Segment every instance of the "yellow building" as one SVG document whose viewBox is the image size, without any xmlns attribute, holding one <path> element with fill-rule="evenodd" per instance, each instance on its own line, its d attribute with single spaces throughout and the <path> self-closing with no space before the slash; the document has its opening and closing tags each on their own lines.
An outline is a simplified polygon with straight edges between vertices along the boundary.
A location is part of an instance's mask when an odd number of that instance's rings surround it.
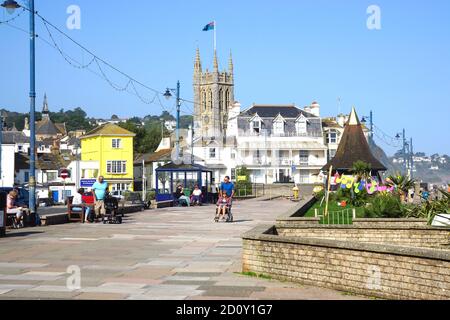
<svg viewBox="0 0 450 320">
<path fill-rule="evenodd" d="M 134 158 L 133 151 L 133 141 L 135 134 L 114 124 L 107 123 L 91 131 L 81 138 L 81 149 L 82 154 L 81 159 L 84 162 L 98 162 L 98 176 L 104 176 L 105 180 L 109 183 L 110 191 L 118 191 L 133 190 L 133 162 Z"/>
</svg>

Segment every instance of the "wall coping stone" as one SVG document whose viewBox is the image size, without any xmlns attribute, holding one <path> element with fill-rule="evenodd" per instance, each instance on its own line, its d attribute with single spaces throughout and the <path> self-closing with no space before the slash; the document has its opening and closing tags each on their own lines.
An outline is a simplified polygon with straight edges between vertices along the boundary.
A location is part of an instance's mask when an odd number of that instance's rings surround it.
<svg viewBox="0 0 450 320">
<path fill-rule="evenodd" d="M 347 250 L 366 251 L 378 253 L 389 254 L 422 258 L 440 260 L 450 262 L 450 250 L 421 248 L 395 245 L 368 243 L 339 240 L 330 240 L 317 238 L 295 237 L 281 237 L 276 234 L 276 227 L 269 225 L 260 225 L 242 235 L 243 240 L 252 240 L 279 243 L 295 244 L 342 249 Z"/>
<path fill-rule="evenodd" d="M 326 229 L 346 229 L 344 230 L 353 229 L 376 229 L 381 230 L 379 229 L 394 230 L 416 230 L 439 231 L 448 231 L 450 236 L 450 232 L 449 228 L 443 227 L 436 227 L 425 225 L 426 226 L 410 225 L 397 226 L 395 225 L 337 225 L 305 224 L 301 223 L 297 224 L 284 224 L 277 221 L 276 228 L 280 228 L 287 229 L 285 228 L 294 229 L 311 229 L 315 228 Z M 289 221 L 295 221 L 294 219 Z"/>
<path fill-rule="evenodd" d="M 427 223 L 428 221 L 427 219 L 417 218 L 356 218 L 352 220 L 354 223 L 357 222 L 368 222 L 373 223 L 373 222 L 377 223 L 384 222 L 422 222 Z"/>
</svg>

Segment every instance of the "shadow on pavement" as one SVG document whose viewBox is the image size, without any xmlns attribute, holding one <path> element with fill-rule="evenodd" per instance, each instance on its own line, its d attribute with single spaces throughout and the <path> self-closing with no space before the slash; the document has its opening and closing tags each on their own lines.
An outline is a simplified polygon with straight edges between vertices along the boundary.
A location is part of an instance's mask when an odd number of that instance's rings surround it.
<svg viewBox="0 0 450 320">
<path fill-rule="evenodd" d="M 5 236 L 5 238 L 23 237 L 29 236 L 31 235 L 42 234 L 45 232 L 41 231 L 30 231 L 26 232 L 17 232 L 11 233 L 7 232 Z"/>
</svg>

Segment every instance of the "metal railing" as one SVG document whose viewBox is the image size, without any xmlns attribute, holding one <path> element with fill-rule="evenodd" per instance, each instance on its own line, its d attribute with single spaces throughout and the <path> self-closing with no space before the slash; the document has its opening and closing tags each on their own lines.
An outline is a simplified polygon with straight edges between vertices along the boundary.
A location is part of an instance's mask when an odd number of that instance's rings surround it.
<svg viewBox="0 0 450 320">
<path fill-rule="evenodd" d="M 266 193 L 266 186 L 263 184 L 259 184 L 255 183 L 251 185 L 251 189 L 250 191 L 250 187 L 246 188 L 237 188 L 235 191 L 235 196 L 239 198 L 256 197 L 261 197 L 265 195 Z"/>
<path fill-rule="evenodd" d="M 253 130 L 239 131 L 240 134 L 244 136 L 248 136 L 265 138 L 280 137 L 307 137 L 316 138 L 321 137 L 323 136 L 322 132 L 317 131 L 313 131 L 305 133 L 301 133 L 293 131 L 289 132 L 275 132 L 267 130 L 267 132 L 263 129 L 259 132 Z"/>
<path fill-rule="evenodd" d="M 339 211 L 329 211 L 326 216 L 323 208 L 315 208 L 315 217 L 320 219 L 320 224 L 327 225 L 349 225 L 353 224 L 353 221 L 356 217 L 356 209 L 346 209 Z"/>
</svg>

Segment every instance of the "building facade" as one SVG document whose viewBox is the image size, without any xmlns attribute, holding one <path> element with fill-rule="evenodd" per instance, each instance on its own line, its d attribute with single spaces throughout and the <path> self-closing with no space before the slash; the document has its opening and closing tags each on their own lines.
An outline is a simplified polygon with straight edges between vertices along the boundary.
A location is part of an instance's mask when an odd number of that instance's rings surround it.
<svg viewBox="0 0 450 320">
<path fill-rule="evenodd" d="M 193 151 L 196 163 L 206 166 L 213 171 L 214 179 L 219 182 L 226 174 L 236 181 L 236 168 L 245 167 L 249 169 L 252 182 L 269 184 L 274 183 L 316 183 L 320 168 L 327 163 L 327 148 L 323 142 L 322 123 L 320 117 L 320 106 L 316 102 L 302 109 L 294 105 L 253 105 L 245 110 L 241 110 L 241 105 L 234 100 L 234 67 L 231 55 L 229 59 L 227 71 L 219 71 L 217 54 L 214 54 L 213 71 L 203 71 L 199 50 L 197 49 L 194 67 L 194 143 L 193 148 L 188 138 L 183 154 L 189 154 Z"/>
<path fill-rule="evenodd" d="M 81 161 L 86 162 L 98 162 L 98 175 L 103 176 L 110 186 L 110 191 L 120 191 L 133 190 L 133 183 L 134 179 L 133 170 L 133 142 L 135 134 L 128 131 L 114 124 L 107 123 L 91 131 L 81 138 Z"/>
</svg>

